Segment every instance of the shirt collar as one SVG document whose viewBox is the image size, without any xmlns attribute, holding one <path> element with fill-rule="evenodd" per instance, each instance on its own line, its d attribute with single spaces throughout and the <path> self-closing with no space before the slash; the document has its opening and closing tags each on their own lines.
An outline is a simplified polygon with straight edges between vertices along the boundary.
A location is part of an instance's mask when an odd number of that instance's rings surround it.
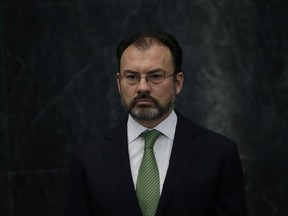
<svg viewBox="0 0 288 216">
<path fill-rule="evenodd" d="M 161 132 L 164 135 L 172 141 L 174 140 L 175 131 L 177 122 L 177 116 L 174 110 L 173 110 L 167 118 L 165 119 L 154 128 Z M 148 129 L 137 122 L 129 115 L 127 123 L 127 133 L 128 143 L 130 143 L 137 139 L 141 133 Z"/>
</svg>

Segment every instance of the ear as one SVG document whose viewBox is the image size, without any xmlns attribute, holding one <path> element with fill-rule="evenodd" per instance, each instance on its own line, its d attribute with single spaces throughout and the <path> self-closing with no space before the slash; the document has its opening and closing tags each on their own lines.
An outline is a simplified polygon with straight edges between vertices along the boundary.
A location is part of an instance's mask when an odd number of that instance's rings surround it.
<svg viewBox="0 0 288 216">
<path fill-rule="evenodd" d="M 176 94 L 178 95 L 181 91 L 184 81 L 184 76 L 183 72 L 180 72 L 176 74 L 175 80 Z"/>
<path fill-rule="evenodd" d="M 121 93 L 121 86 L 120 88 L 121 77 L 119 71 L 116 75 L 117 82 L 118 88 L 118 92 Z"/>
</svg>

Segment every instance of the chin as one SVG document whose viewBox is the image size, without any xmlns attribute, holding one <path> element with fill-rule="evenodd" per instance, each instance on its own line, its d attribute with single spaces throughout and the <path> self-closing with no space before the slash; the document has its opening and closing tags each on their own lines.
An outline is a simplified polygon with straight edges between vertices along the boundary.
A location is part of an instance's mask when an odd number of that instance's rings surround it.
<svg viewBox="0 0 288 216">
<path fill-rule="evenodd" d="M 157 119 L 161 116 L 158 109 L 154 108 L 146 108 L 140 107 L 142 108 L 136 107 L 138 108 L 134 108 L 129 112 L 131 116 L 132 116 L 136 119 L 140 121 L 149 121 Z"/>
</svg>

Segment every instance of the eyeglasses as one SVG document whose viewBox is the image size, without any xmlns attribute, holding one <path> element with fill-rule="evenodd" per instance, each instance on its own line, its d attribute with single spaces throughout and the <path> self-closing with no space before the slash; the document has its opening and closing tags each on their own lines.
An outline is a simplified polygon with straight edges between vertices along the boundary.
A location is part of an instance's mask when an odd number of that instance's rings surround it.
<svg viewBox="0 0 288 216">
<path fill-rule="evenodd" d="M 174 75 L 176 74 L 174 73 L 167 75 L 164 72 L 160 71 L 159 72 L 155 72 L 147 74 L 147 76 L 143 77 L 141 77 L 138 73 L 132 72 L 125 72 L 124 75 L 120 75 L 121 78 L 125 80 L 128 85 L 134 85 L 140 82 L 141 78 L 145 78 L 147 83 L 148 82 L 149 82 L 156 85 L 162 83 L 164 80 L 165 79 Z"/>
</svg>

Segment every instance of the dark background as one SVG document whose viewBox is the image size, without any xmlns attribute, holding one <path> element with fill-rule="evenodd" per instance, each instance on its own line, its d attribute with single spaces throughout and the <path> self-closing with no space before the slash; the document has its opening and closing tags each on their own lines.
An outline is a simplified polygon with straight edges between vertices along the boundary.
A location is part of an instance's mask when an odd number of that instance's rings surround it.
<svg viewBox="0 0 288 216">
<path fill-rule="evenodd" d="M 120 39 L 130 33 L 146 30 L 160 30 L 170 32 L 177 37 L 184 50 L 183 68 L 185 75 L 185 86 L 177 102 L 177 109 L 196 123 L 221 133 L 235 140 L 238 144 L 244 168 L 249 211 L 251 216 L 287 216 L 288 150 L 288 25 L 286 0 L 157 0 L 71 0 L 40 0 L 36 1 L 20 0 L 1 0 L 0 6 L 0 216 L 63 216 L 63 204 L 69 164 L 69 159 L 73 146 L 90 136 L 97 135 L 105 128 L 112 127 L 126 116 L 121 107 L 115 81 L 116 66 L 115 49 Z"/>
</svg>

